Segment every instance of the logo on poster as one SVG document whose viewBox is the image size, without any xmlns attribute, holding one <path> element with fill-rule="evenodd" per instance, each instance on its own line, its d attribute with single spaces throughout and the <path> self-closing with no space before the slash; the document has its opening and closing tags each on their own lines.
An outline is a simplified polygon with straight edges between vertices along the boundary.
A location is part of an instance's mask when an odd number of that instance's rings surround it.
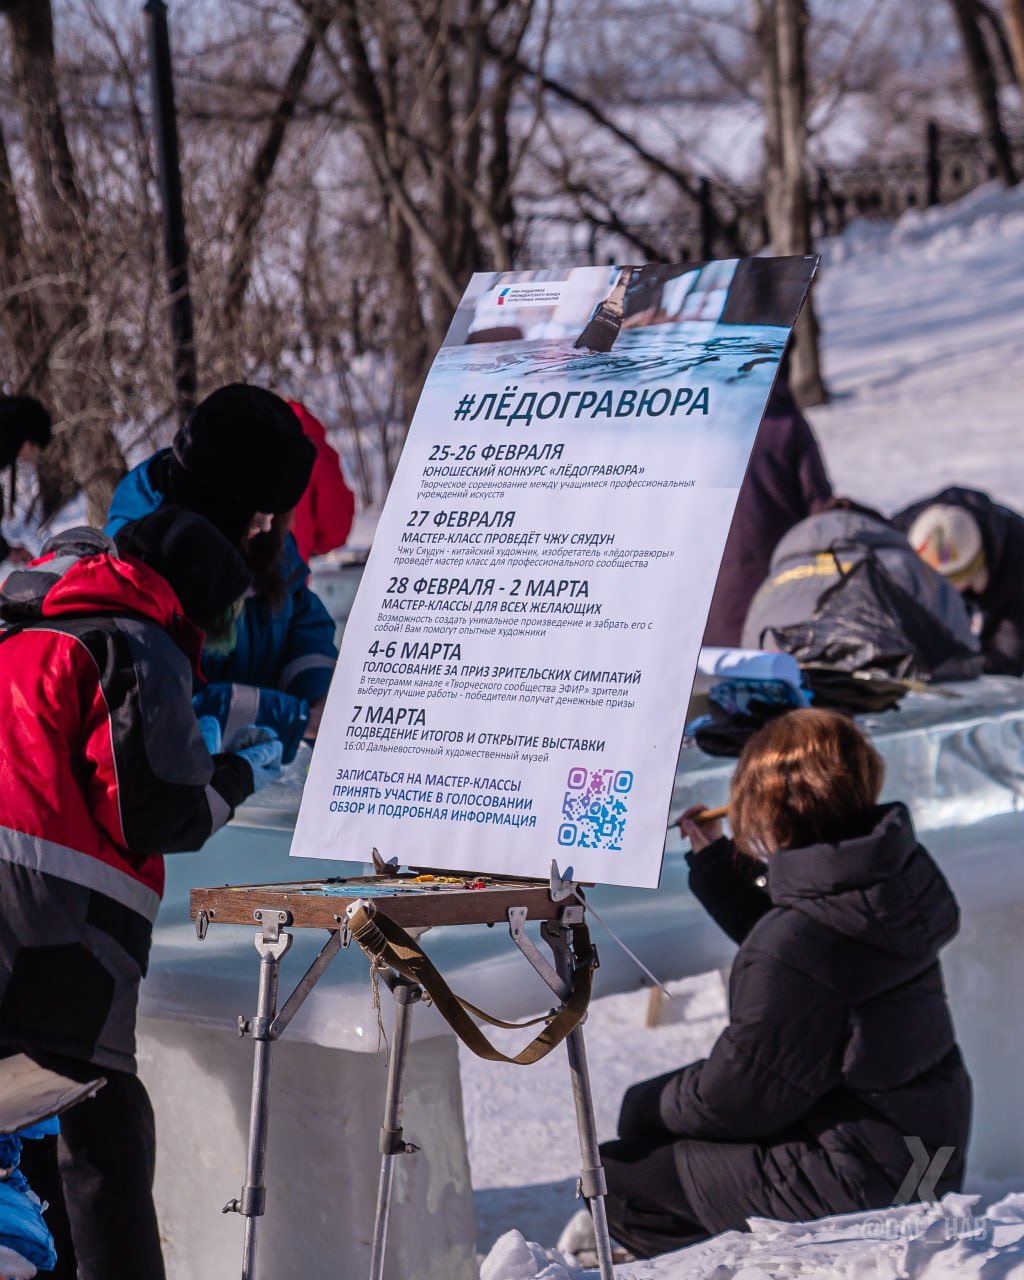
<svg viewBox="0 0 1024 1280">
<path fill-rule="evenodd" d="M 533 283 L 505 286 L 494 294 L 494 301 L 499 308 L 506 305 L 518 308 L 545 307 L 555 307 L 561 300 L 565 286 L 564 282 Z"/>
</svg>

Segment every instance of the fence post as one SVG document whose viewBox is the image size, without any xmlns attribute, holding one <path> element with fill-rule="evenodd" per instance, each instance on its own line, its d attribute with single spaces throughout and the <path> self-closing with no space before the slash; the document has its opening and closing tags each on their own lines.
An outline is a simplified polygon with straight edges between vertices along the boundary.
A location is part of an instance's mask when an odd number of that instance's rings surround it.
<svg viewBox="0 0 1024 1280">
<path fill-rule="evenodd" d="M 700 179 L 699 206 L 700 258 L 705 261 L 711 260 L 714 255 L 714 245 L 715 219 L 711 196 L 711 182 L 706 176 Z"/>
<path fill-rule="evenodd" d="M 928 120 L 926 128 L 926 208 L 940 204 L 940 180 L 939 127 L 936 121 Z"/>
</svg>

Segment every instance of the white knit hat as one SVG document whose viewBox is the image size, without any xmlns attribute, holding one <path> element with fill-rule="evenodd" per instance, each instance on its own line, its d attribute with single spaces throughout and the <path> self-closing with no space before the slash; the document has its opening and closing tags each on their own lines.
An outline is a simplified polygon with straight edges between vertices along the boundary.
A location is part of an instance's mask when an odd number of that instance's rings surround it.
<svg viewBox="0 0 1024 1280">
<path fill-rule="evenodd" d="M 967 589 L 974 585 L 985 570 L 985 556 L 980 528 L 974 516 L 964 507 L 936 503 L 926 508 L 916 517 L 908 533 L 908 539 L 920 557 L 960 589 Z"/>
</svg>

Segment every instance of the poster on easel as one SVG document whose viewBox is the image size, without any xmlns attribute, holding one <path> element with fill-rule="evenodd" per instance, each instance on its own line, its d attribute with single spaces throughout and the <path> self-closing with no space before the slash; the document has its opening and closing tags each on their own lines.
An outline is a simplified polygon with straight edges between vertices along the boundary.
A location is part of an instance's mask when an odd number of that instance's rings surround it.
<svg viewBox="0 0 1024 1280">
<path fill-rule="evenodd" d="M 659 881 L 674 775 L 697 658 L 737 494 L 787 340 L 815 271 L 815 257 L 728 260 L 672 266 L 608 266 L 474 275 L 424 385 L 348 623 L 307 779 L 291 849 L 292 855 L 366 862 L 372 847 L 406 865 L 546 878 L 553 858 L 580 881 L 653 888 Z"/>
</svg>

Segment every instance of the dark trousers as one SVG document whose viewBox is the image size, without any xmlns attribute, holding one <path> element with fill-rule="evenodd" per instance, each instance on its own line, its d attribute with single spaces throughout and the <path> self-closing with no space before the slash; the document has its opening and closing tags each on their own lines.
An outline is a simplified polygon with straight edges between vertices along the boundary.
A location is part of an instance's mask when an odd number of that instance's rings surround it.
<svg viewBox="0 0 1024 1280">
<path fill-rule="evenodd" d="M 646 1259 L 707 1239 L 710 1235 L 693 1217 L 679 1177 L 671 1142 L 660 1144 L 648 1137 L 619 1139 L 602 1144 L 600 1150 L 608 1187 L 606 1204 L 610 1234 L 639 1258 Z"/>
<path fill-rule="evenodd" d="M 136 1076 L 61 1060 L 39 1058 L 42 1063 L 84 1081 L 102 1074 L 108 1081 L 96 1096 L 73 1107 L 61 1116 L 61 1136 L 24 1141 L 21 1166 L 34 1192 L 50 1204 L 44 1218 L 54 1235 L 58 1257 L 55 1271 L 48 1274 L 58 1280 L 166 1280 L 152 1191 L 155 1162 L 155 1131 L 152 1107 L 145 1088 Z"/>
</svg>

